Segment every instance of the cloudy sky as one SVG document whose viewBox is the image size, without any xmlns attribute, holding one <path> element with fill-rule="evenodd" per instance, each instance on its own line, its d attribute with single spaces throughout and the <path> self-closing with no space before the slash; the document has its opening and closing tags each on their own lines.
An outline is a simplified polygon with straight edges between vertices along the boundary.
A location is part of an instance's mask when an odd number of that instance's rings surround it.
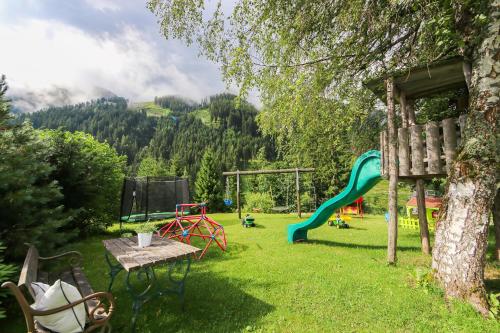
<svg viewBox="0 0 500 333">
<path fill-rule="evenodd" d="M 114 94 L 125 97 L 132 102 L 149 101 L 155 96 L 174 94 L 188 97 L 195 100 L 226 90 L 217 65 L 199 57 L 196 46 L 188 48 L 179 41 L 167 41 L 160 35 L 155 16 L 146 9 L 146 0 L 0 0 L 0 39 L 2 43 L 0 54 L 0 74 L 6 74 L 9 87 L 9 93 L 17 107 L 25 111 L 31 111 L 50 105 L 58 105 L 78 102 L 102 96 Z"/>
</svg>

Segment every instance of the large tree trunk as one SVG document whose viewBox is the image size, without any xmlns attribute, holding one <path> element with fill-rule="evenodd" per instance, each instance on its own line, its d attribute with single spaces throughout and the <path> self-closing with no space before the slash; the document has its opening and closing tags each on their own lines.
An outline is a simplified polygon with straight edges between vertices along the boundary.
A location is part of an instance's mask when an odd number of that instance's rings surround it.
<svg viewBox="0 0 500 333">
<path fill-rule="evenodd" d="M 437 279 L 443 286 L 448 297 L 455 297 L 467 300 L 480 312 L 485 315 L 489 312 L 484 285 L 484 273 L 489 217 L 496 191 L 496 179 L 498 155 L 496 137 L 498 122 L 500 91 L 500 45 L 498 36 L 500 29 L 500 0 L 494 0 L 491 5 L 488 27 L 483 40 L 476 50 L 472 64 L 472 75 L 469 82 L 470 108 L 465 137 L 465 142 L 450 171 L 442 216 L 437 226 L 432 266 Z"/>
<path fill-rule="evenodd" d="M 494 257 L 496 260 L 500 260 L 500 189 L 497 189 L 497 193 L 495 199 L 493 213 L 494 230 L 495 234 L 495 250 Z"/>
</svg>

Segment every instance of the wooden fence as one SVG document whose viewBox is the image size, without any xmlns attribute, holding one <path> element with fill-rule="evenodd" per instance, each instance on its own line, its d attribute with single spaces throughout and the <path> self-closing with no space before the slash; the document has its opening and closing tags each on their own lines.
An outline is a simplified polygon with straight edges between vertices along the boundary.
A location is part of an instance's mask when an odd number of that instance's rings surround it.
<svg viewBox="0 0 500 333">
<path fill-rule="evenodd" d="M 458 146 L 460 145 L 466 121 L 466 115 L 462 115 L 458 118 L 449 118 L 438 122 L 434 121 L 430 121 L 424 125 L 414 125 L 407 128 L 399 128 L 397 137 L 398 149 L 397 151 L 399 178 L 410 178 L 408 179 L 442 177 L 446 176 L 456 155 Z M 380 143 L 382 159 L 381 164 L 381 175 L 388 178 L 388 151 L 389 149 L 387 131 L 380 132 Z"/>
</svg>

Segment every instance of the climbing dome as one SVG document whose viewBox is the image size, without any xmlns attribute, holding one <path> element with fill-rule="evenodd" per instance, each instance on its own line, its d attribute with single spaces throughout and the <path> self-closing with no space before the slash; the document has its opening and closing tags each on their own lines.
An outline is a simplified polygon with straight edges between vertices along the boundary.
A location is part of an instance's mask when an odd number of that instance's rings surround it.
<svg viewBox="0 0 500 333">
<path fill-rule="evenodd" d="M 178 204 L 176 207 L 176 218 L 164 225 L 159 231 L 159 236 L 178 240 L 185 243 L 190 244 L 193 237 L 205 240 L 205 247 L 197 259 L 201 259 L 205 254 L 210 246 L 215 243 L 222 251 L 226 250 L 227 243 L 223 226 L 206 215 L 207 206 L 203 203 L 199 204 Z M 200 209 L 200 215 L 184 215 L 187 209 Z"/>
</svg>

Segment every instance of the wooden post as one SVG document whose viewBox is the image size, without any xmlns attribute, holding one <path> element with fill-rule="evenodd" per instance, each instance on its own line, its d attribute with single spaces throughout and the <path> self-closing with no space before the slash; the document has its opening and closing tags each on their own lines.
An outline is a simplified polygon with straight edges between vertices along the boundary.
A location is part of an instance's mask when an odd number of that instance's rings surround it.
<svg viewBox="0 0 500 333">
<path fill-rule="evenodd" d="M 399 92 L 400 108 L 402 123 L 402 128 L 398 129 L 398 149 L 399 171 L 399 176 L 408 176 L 410 173 L 410 160 L 408 129 L 409 123 L 407 106 L 406 95 L 404 91 Z"/>
<path fill-rule="evenodd" d="M 467 116 L 464 114 L 463 114 L 459 116 L 459 122 L 460 132 L 461 142 L 464 142 L 465 137 L 464 135 L 466 126 L 466 122 Z"/>
<path fill-rule="evenodd" d="M 388 144 L 387 131 L 384 130 L 382 133 L 382 140 L 383 146 L 381 147 L 382 153 L 382 162 L 381 164 L 383 172 L 381 173 L 385 176 L 383 177 L 388 177 L 389 173 L 388 163 L 389 159 L 389 151 Z"/>
<path fill-rule="evenodd" d="M 300 193 L 300 185 L 299 174 L 299 170 L 300 169 L 296 168 L 296 196 L 297 212 L 299 219 L 301 216 L 301 210 Z"/>
<path fill-rule="evenodd" d="M 410 127 L 411 135 L 411 152 L 412 150 L 411 159 L 412 168 L 411 171 L 412 175 L 417 176 L 422 176 L 425 174 L 424 157 L 423 143 L 422 134 L 422 125 L 414 125 Z"/>
<path fill-rule="evenodd" d="M 449 173 L 451 169 L 452 163 L 456 156 L 457 144 L 456 126 L 454 118 L 450 118 L 442 120 L 443 132 L 444 150 L 446 161 L 446 172 Z"/>
<path fill-rule="evenodd" d="M 241 219 L 241 211 L 240 194 L 240 174 L 239 170 L 237 170 L 236 174 L 236 178 L 237 196 L 236 195 L 237 204 L 238 218 Z"/>
<path fill-rule="evenodd" d="M 425 194 L 425 183 L 423 179 L 416 179 L 416 186 L 417 208 L 418 212 L 419 224 L 421 243 L 421 249 L 424 254 L 430 254 L 430 243 L 428 227 L 428 223 L 426 215 Z"/>
<path fill-rule="evenodd" d="M 427 154 L 428 170 L 428 174 L 442 174 L 441 150 L 439 130 L 439 127 L 437 123 L 433 121 L 429 121 L 426 125 L 426 146 Z"/>
<path fill-rule="evenodd" d="M 410 164 L 409 147 L 409 143 L 408 128 L 398 128 L 398 147 L 399 169 L 399 176 L 408 176 L 410 173 Z"/>
<path fill-rule="evenodd" d="M 407 112 L 409 125 L 410 126 L 416 125 L 416 119 L 414 107 L 414 100 L 406 100 L 405 108 Z"/>
<path fill-rule="evenodd" d="M 408 111 L 407 108 L 406 93 L 404 92 L 400 92 L 400 108 L 401 112 L 402 126 L 403 128 L 407 128 L 409 125 Z"/>
<path fill-rule="evenodd" d="M 387 259 L 389 264 L 395 264 L 397 259 L 396 255 L 397 243 L 397 223 L 398 219 L 397 214 L 397 187 L 398 179 L 397 156 L 397 148 L 396 125 L 394 101 L 394 79 L 391 77 L 386 80 L 387 98 L 388 135 L 389 157 L 389 213 L 388 236 L 388 255 Z"/>
<path fill-rule="evenodd" d="M 413 175 L 419 175 L 423 176 L 425 173 L 425 167 L 423 159 L 424 152 L 423 149 L 422 126 L 415 124 L 416 119 L 414 111 L 413 103 L 408 103 L 408 109 L 409 123 L 412 125 L 410 129 L 411 133 L 411 144 L 412 154 L 411 158 L 412 162 L 412 169 L 411 171 Z M 421 243 L 421 249 L 424 254 L 430 254 L 430 243 L 428 225 L 426 214 L 425 199 L 425 183 L 423 179 L 416 179 L 416 187 L 417 207 L 420 233 Z"/>
<path fill-rule="evenodd" d="M 384 149 L 385 143 L 385 131 L 381 131 L 383 132 L 380 132 L 380 143 L 381 161 L 381 176 L 384 177 L 385 177 L 384 161 L 385 159 Z"/>
</svg>

